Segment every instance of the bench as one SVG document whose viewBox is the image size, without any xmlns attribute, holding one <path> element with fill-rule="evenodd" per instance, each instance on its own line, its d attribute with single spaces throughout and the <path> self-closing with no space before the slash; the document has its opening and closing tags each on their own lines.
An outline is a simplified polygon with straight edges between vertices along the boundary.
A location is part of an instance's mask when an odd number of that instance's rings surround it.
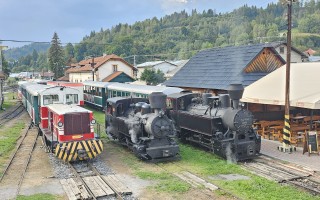
<svg viewBox="0 0 320 200">
<path fill-rule="evenodd" d="M 259 121 L 259 126 L 256 127 L 258 127 L 257 132 L 260 135 L 264 138 L 272 139 L 271 138 L 272 136 L 274 141 L 276 136 L 277 137 L 279 138 L 282 132 L 280 131 L 283 129 L 284 121 L 279 120 L 275 121 L 267 121 L 261 120 L 263 121 Z"/>
</svg>

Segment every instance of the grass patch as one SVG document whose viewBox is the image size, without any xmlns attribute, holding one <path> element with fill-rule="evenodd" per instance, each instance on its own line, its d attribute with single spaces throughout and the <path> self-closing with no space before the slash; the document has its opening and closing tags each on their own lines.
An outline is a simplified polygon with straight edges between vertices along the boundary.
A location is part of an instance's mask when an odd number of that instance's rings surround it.
<svg viewBox="0 0 320 200">
<path fill-rule="evenodd" d="M 60 196 L 58 196 L 50 194 L 44 194 L 40 193 L 42 194 L 37 194 L 29 196 L 19 195 L 17 198 L 17 200 L 55 200 L 62 199 L 62 197 Z"/>
<path fill-rule="evenodd" d="M 171 178 L 171 175 L 165 172 L 163 173 L 156 173 L 148 171 L 140 171 L 136 172 L 136 175 L 142 179 L 151 180 L 163 180 Z"/>
<path fill-rule="evenodd" d="M 175 192 L 182 193 L 187 192 L 190 188 L 191 186 L 185 182 L 184 182 L 170 174 L 166 172 L 156 173 L 157 172 L 143 171 L 137 171 L 135 174 L 142 179 L 158 181 L 158 182 L 154 187 L 150 187 L 153 188 L 159 192 Z"/>
<path fill-rule="evenodd" d="M 179 144 L 180 148 L 180 152 L 182 157 L 181 161 L 179 161 L 179 165 L 181 165 L 188 170 L 198 174 L 206 176 L 210 175 L 223 174 L 227 174 L 236 173 L 244 175 L 248 175 L 250 173 L 247 173 L 237 165 L 232 163 L 228 163 L 228 162 L 213 154 L 205 151 L 201 149 L 198 149 L 188 145 L 183 144 Z"/>
<path fill-rule="evenodd" d="M 165 192 L 182 193 L 187 192 L 190 188 L 191 186 L 187 183 L 180 180 L 176 178 L 172 178 L 172 179 L 160 181 L 160 183 L 155 186 L 155 189 L 159 192 Z"/>
<path fill-rule="evenodd" d="M 105 123 L 105 113 L 103 111 L 99 111 L 89 106 L 85 106 L 85 108 L 92 111 L 94 115 L 94 117 L 98 123 L 100 123 L 102 125 L 106 124 Z"/>
<path fill-rule="evenodd" d="M 12 151 L 15 147 L 18 139 L 20 136 L 22 129 L 26 128 L 25 127 L 25 123 L 23 122 L 18 122 L 13 125 L 13 126 L 9 128 L 5 128 L 1 127 L 0 132 L 0 176 L 2 175 L 4 168 L 8 158 Z"/>
<path fill-rule="evenodd" d="M 18 122 L 13 125 L 13 126 L 9 128 L 5 128 L 4 130 L 3 126 L 0 131 L 0 153 L 1 157 L 9 155 L 12 150 L 13 150 L 20 135 L 23 128 L 24 130 L 25 126 L 25 123 L 23 122 Z"/>
<path fill-rule="evenodd" d="M 102 111 L 95 110 L 95 109 L 89 106 L 85 106 L 85 108 L 92 111 L 94 116 L 94 119 L 98 122 L 96 123 L 100 124 L 100 133 L 98 133 L 97 124 L 95 127 L 95 133 L 101 134 L 100 135 L 100 137 L 104 139 L 108 139 L 108 138 L 105 132 L 105 113 Z"/>
</svg>

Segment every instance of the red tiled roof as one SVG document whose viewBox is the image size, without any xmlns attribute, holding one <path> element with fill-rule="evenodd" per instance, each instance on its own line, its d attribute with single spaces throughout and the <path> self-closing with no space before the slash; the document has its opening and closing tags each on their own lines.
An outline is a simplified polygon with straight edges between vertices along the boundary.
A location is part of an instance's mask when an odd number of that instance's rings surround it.
<svg viewBox="0 0 320 200">
<path fill-rule="evenodd" d="M 69 74 L 66 75 L 61 77 L 56 80 L 63 81 L 69 81 Z"/>
<path fill-rule="evenodd" d="M 137 69 L 120 57 L 114 54 L 110 54 L 112 55 L 107 55 L 99 57 L 95 57 L 94 60 L 94 64 L 95 62 L 94 68 L 96 69 L 103 65 L 105 63 L 110 60 L 117 60 L 122 62 L 126 64 L 134 70 L 138 70 Z M 91 58 L 89 59 L 83 60 L 78 63 L 79 64 L 74 65 L 69 69 L 67 71 L 68 73 L 73 72 L 79 72 L 90 71 L 92 70 L 91 66 L 92 60 Z M 72 67 L 75 66 L 77 67 Z"/>
</svg>

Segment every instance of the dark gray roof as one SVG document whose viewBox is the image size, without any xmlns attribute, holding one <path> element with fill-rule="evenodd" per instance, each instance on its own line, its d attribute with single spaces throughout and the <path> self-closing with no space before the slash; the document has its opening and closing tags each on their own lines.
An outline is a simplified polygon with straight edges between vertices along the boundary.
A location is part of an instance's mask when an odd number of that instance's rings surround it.
<svg viewBox="0 0 320 200">
<path fill-rule="evenodd" d="M 202 88 L 219 89 L 225 90 L 231 83 L 241 83 L 246 86 L 266 75 L 266 73 L 243 73 L 244 68 L 262 51 L 264 47 L 270 47 L 281 60 L 282 58 L 275 51 L 271 44 L 254 44 L 256 45 L 234 46 L 219 48 L 214 48 L 201 51 L 189 60 L 189 62 L 182 68 L 169 80 L 163 84 L 168 86 L 183 87 Z"/>
</svg>

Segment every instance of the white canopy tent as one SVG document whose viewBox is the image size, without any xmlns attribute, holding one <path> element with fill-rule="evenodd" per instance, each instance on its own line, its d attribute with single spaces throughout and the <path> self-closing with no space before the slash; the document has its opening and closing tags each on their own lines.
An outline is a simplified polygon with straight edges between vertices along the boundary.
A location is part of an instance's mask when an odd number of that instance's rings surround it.
<svg viewBox="0 0 320 200">
<path fill-rule="evenodd" d="M 320 62 L 315 62 L 311 63 L 292 63 L 290 69 L 290 106 L 297 107 L 313 109 L 320 109 Z M 264 104 L 281 105 L 285 105 L 285 81 L 286 65 L 285 65 L 274 71 L 250 85 L 245 88 L 243 96 L 241 100 L 243 102 Z"/>
</svg>

